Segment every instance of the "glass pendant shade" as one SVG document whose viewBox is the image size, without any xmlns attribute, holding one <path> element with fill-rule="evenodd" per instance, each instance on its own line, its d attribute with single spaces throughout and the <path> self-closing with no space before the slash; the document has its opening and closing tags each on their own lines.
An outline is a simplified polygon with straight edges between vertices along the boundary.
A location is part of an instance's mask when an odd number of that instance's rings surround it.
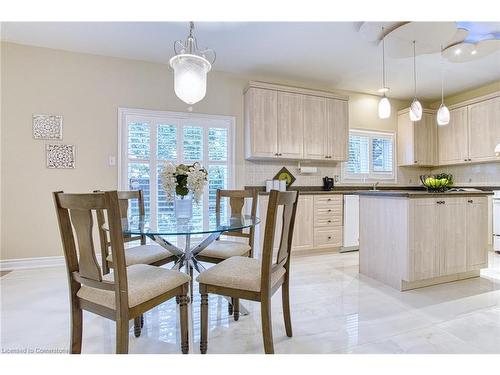
<svg viewBox="0 0 500 375">
<path fill-rule="evenodd" d="M 447 107 L 442 103 L 439 108 L 437 114 L 437 123 L 439 126 L 443 126 L 448 124 L 450 120 L 450 113 Z"/>
<path fill-rule="evenodd" d="M 391 113 L 391 106 L 389 101 L 387 97 L 383 96 L 380 100 L 378 106 L 378 115 L 380 119 L 386 119 L 390 117 Z"/>
<path fill-rule="evenodd" d="M 416 122 L 421 120 L 423 111 L 421 103 L 415 98 L 411 104 L 409 114 L 410 119 L 412 122 Z"/>
<path fill-rule="evenodd" d="M 197 103 L 205 97 L 207 81 L 207 74 L 211 68 L 211 64 L 201 56 L 189 54 L 181 54 L 173 57 L 170 61 L 170 65 L 174 71 L 174 90 L 176 94 L 181 100 L 190 105 Z"/>
</svg>

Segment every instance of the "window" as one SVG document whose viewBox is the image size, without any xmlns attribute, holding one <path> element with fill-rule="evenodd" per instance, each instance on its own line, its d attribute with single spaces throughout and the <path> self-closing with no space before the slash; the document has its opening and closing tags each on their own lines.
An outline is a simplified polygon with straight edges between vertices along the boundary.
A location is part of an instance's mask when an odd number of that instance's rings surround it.
<svg viewBox="0 0 500 375">
<path fill-rule="evenodd" d="M 215 211 L 216 189 L 233 189 L 234 168 L 233 151 L 234 117 L 220 116 L 127 109 L 119 109 L 119 120 L 120 153 L 119 162 L 119 189 L 124 190 L 142 189 L 144 193 L 146 214 L 150 214 L 153 221 L 158 215 L 173 215 L 173 202 L 168 202 L 159 177 L 159 173 L 164 163 L 169 161 L 175 164 L 199 162 L 208 170 L 208 182 L 200 205 L 193 205 L 193 219 L 202 221 L 209 220 L 205 213 Z M 132 216 L 138 214 L 137 203 L 133 203 L 130 208 Z"/>
<path fill-rule="evenodd" d="M 395 155 L 394 146 L 394 133 L 378 132 L 373 132 L 358 130 L 349 130 L 349 144 L 348 161 L 343 163 L 342 172 L 342 180 L 346 182 L 370 182 L 383 180 L 392 182 L 396 179 L 394 155 Z"/>
</svg>

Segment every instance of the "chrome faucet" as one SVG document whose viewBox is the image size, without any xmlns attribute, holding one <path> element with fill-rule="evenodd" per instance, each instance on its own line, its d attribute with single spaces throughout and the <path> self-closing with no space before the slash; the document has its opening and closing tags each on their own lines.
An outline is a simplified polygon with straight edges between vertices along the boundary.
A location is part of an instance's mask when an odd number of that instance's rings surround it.
<svg viewBox="0 0 500 375">
<path fill-rule="evenodd" d="M 373 185 L 372 190 L 374 191 L 378 190 L 377 187 L 379 183 L 380 182 L 375 182 Z"/>
</svg>

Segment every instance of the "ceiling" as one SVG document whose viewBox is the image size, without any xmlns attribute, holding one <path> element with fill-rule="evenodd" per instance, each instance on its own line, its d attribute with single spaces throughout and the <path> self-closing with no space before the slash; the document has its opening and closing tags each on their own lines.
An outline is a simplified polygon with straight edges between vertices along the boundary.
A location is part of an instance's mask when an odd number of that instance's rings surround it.
<svg viewBox="0 0 500 375">
<path fill-rule="evenodd" d="M 378 42 L 367 41 L 359 32 L 362 22 L 197 22 L 194 27 L 199 46 L 215 49 L 218 55 L 213 70 L 260 77 L 272 77 L 277 80 L 318 83 L 326 87 L 376 94 L 378 89 L 382 87 L 381 46 Z M 154 62 L 165 63 L 173 56 L 173 41 L 185 38 L 188 32 L 188 23 L 174 22 L 29 22 L 2 22 L 2 40 L 23 44 Z M 480 59 L 462 63 L 443 61 L 445 73 L 445 93 L 453 94 L 500 79 L 500 50 Z M 439 52 L 417 56 L 418 97 L 431 101 L 440 97 L 441 60 Z M 387 58 L 387 86 L 391 88 L 388 96 L 396 98 L 409 98 L 413 96 L 412 58 Z"/>
</svg>

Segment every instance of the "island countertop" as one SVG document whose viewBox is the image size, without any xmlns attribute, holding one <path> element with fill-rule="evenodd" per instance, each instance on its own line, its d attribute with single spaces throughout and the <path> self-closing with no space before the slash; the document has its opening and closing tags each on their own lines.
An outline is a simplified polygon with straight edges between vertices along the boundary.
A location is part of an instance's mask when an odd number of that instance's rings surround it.
<svg viewBox="0 0 500 375">
<path fill-rule="evenodd" d="M 406 190 L 367 190 L 365 191 L 360 191 L 352 192 L 352 194 L 356 194 L 362 196 L 385 197 L 417 198 L 447 197 L 458 196 L 456 197 L 465 196 L 478 196 L 493 195 L 493 191 L 459 191 L 437 192 L 418 191 L 416 190 L 412 191 Z"/>
</svg>

